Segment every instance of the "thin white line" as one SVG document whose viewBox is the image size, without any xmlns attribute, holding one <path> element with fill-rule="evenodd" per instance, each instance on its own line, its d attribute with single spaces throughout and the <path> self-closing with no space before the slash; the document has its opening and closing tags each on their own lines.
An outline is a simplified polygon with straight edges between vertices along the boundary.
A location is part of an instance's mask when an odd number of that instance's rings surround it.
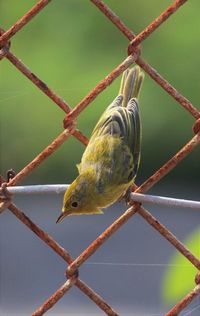
<svg viewBox="0 0 200 316">
<path fill-rule="evenodd" d="M 187 200 L 183 199 L 178 199 L 167 197 L 151 195 L 142 194 L 138 193 L 131 193 L 131 199 L 134 201 L 163 205 L 188 208 L 200 210 L 200 201 Z M 24 194 L 22 195 L 31 194 L 63 194 L 68 187 L 70 185 L 61 184 L 57 184 L 55 185 L 36 185 L 24 186 L 8 187 L 9 192 L 10 192 L 17 195 L 18 194 Z"/>
<path fill-rule="evenodd" d="M 159 264 L 149 263 L 127 263 L 109 262 L 97 262 L 87 261 L 89 262 L 85 262 L 85 264 L 92 265 L 96 265 L 119 266 L 136 266 L 153 267 L 159 267 L 157 266 L 164 267 L 172 267 L 191 268 L 191 265 L 187 265 L 167 264 L 157 263 Z"/>
</svg>

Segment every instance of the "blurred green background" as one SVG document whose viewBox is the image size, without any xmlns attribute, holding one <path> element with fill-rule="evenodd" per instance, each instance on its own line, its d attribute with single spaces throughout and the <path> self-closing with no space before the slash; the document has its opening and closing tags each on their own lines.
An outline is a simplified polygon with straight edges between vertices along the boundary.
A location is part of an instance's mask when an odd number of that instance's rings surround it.
<svg viewBox="0 0 200 316">
<path fill-rule="evenodd" d="M 73 107 L 104 77 L 127 56 L 126 52 L 128 43 L 127 39 L 116 29 L 90 1 L 74 0 L 62 0 L 51 2 L 45 9 L 12 38 L 11 51 L 26 64 L 29 68 L 62 97 Z M 65 113 L 38 89 L 5 58 L 1 61 L 0 78 L 1 126 L 1 173 L 5 175 L 7 169 L 14 168 L 17 172 L 28 163 L 56 137 L 62 130 L 62 123 Z M 142 57 L 146 60 L 199 109 L 200 62 L 199 51 L 200 47 L 199 34 L 199 0 L 191 0 L 186 4 L 146 40 L 142 45 Z M 191 127 L 195 119 L 151 79 L 146 75 L 140 100 L 141 115 L 143 128 L 142 160 L 137 183 L 141 183 L 186 143 L 193 136 Z M 26 179 L 26 183 L 70 183 L 77 173 L 76 166 L 80 161 L 84 146 L 72 136 L 65 144 Z M 168 0 L 133 0 L 119 1 L 109 0 L 105 1 L 135 33 L 139 33 L 146 26 L 168 6 L 173 2 Z M 77 127 L 84 133 L 89 136 L 96 122 L 103 111 L 116 95 L 118 91 L 120 77 L 114 83 L 101 94 L 97 98 L 79 117 Z M 162 181 L 165 183 L 179 180 L 188 185 L 188 181 L 195 181 L 199 172 L 199 147 L 190 155 Z M 1 26 L 6 30 L 37 2 L 24 0 L 14 4 L 13 0 L 0 1 L 0 12 Z"/>
<path fill-rule="evenodd" d="M 12 38 L 11 51 L 27 65 L 34 73 L 73 107 L 102 79 L 127 56 L 128 41 L 117 29 L 90 1 L 76 0 L 53 1 L 37 16 Z M 65 113 L 4 58 L 0 64 L 0 105 L 1 109 L 0 124 L 0 155 L 1 173 L 5 176 L 8 169 L 13 168 L 18 172 L 33 159 L 62 132 Z M 191 0 L 183 6 L 146 40 L 142 44 L 142 57 L 147 61 L 199 109 L 200 72 L 199 9 L 199 0 Z M 143 127 L 142 158 L 139 172 L 136 183 L 139 184 L 152 174 L 191 139 L 194 118 L 150 78 L 146 75 L 140 99 L 141 118 Z M 152 296 L 161 288 L 165 299 L 177 301 L 177 290 L 181 295 L 178 269 L 165 269 L 169 263 L 183 264 L 175 254 L 169 259 L 174 249 L 148 226 L 138 219 L 135 226 L 127 226 L 125 235 L 119 235 L 119 240 L 113 242 L 97 260 L 118 261 L 122 259 L 132 262 L 139 262 L 164 264 L 162 270 L 157 267 L 153 274 L 146 270 L 132 269 L 133 281 L 126 267 L 127 279 L 131 281 L 129 294 L 132 302 L 131 286 L 136 286 L 134 296 L 140 307 L 152 300 Z M 62 201 L 59 196 L 56 203 L 52 202 L 54 197 L 35 199 L 23 199 L 24 207 L 37 222 L 43 225 L 68 248 L 78 253 L 108 225 L 108 218 L 112 223 L 115 212 L 106 212 L 105 218 L 73 218 L 59 229 L 55 228 L 56 211 L 60 209 Z M 77 174 L 76 164 L 80 162 L 85 147 L 72 137 L 25 179 L 24 183 L 70 183 Z M 20 269 L 26 270 L 20 260 L 32 270 L 26 274 L 40 281 L 44 274 L 44 269 L 37 269 L 33 273 L 32 249 L 29 245 L 29 232 L 25 235 L 19 235 L 24 232 L 16 226 L 11 227 L 12 234 L 20 244 L 10 244 L 10 239 L 6 238 L 7 226 L 2 220 L 2 226 L 6 231 L 1 236 L 4 264 L 6 273 L 2 273 L 5 279 L 4 286 L 9 285 L 8 278 L 12 281 L 9 289 L 3 297 L 10 299 L 10 287 L 13 291 L 14 298 L 19 291 L 18 282 L 14 282 L 15 278 L 20 276 Z M 154 193 L 198 200 L 199 196 L 199 165 L 200 145 L 156 186 Z M 112 10 L 137 34 L 174 1 L 167 0 L 126 0 L 122 1 L 105 0 Z M 118 93 L 120 77 L 91 103 L 79 117 L 77 127 L 89 137 L 92 130 L 101 114 Z M 173 209 L 169 215 L 169 209 L 158 208 L 156 216 L 183 241 L 199 225 L 198 213 Z M 30 0 L 1 0 L 0 5 L 0 13 L 1 27 L 6 30 L 12 25 L 38 1 Z M 47 267 L 45 256 L 44 264 L 47 275 L 45 283 L 50 281 L 48 268 L 52 265 L 59 269 L 57 261 L 49 260 Z M 30 262 L 28 266 L 23 256 L 23 242 L 28 245 L 27 251 L 31 249 Z M 143 301 L 144 287 L 137 287 L 144 278 L 147 289 L 146 300 Z M 124 240 L 135 240 L 131 245 L 132 252 L 128 255 L 129 245 L 124 246 Z M 172 298 L 168 296 L 171 279 L 176 281 L 173 285 Z M 105 287 L 102 282 L 102 293 L 111 289 L 112 282 Z M 195 240 L 188 244 L 193 252 L 193 243 L 199 248 L 195 232 Z M 10 225 L 10 219 L 4 211 L 3 218 Z M 117 278 L 114 270 L 113 277 L 114 283 L 119 279 L 121 289 L 121 278 Z M 15 260 L 14 269 L 12 253 L 21 259 Z M 35 254 L 41 257 L 45 253 L 43 249 Z M 187 288 L 183 288 L 186 294 L 191 284 L 186 282 Z M 183 272 L 186 279 L 193 280 L 191 276 Z M 23 289 L 30 289 L 31 280 Z M 77 239 L 77 226 L 81 237 Z M 25 282 L 29 277 L 22 277 Z M 126 235 L 128 227 L 130 235 Z M 43 273 L 38 277 L 39 270 Z M 42 294 L 37 290 L 38 297 Z M 152 280 L 147 281 L 152 274 Z M 156 235 L 158 240 L 155 247 Z M 53 286 L 51 293 L 55 290 Z"/>
</svg>

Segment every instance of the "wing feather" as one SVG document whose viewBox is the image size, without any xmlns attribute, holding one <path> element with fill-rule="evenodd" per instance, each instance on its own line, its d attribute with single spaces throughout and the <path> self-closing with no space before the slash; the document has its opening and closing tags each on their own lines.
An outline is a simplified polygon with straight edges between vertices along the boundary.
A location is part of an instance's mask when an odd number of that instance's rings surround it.
<svg viewBox="0 0 200 316">
<path fill-rule="evenodd" d="M 120 106 L 124 97 L 120 96 L 120 103 L 116 104 L 112 104 L 104 113 L 94 130 L 90 142 L 95 141 L 96 137 L 109 136 L 120 138 L 123 143 L 128 147 L 130 151 L 133 156 L 133 162 L 134 162 L 132 175 L 135 175 L 137 171 L 140 158 L 141 138 L 141 130 L 139 110 L 138 103 L 137 99 L 133 98 L 128 103 L 127 107 Z M 119 97 L 115 99 L 119 102 Z"/>
</svg>

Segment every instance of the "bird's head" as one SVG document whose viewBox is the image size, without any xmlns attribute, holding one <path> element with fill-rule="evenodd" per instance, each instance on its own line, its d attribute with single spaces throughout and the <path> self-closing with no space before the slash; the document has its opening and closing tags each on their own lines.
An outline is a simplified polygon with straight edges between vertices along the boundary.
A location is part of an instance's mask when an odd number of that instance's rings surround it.
<svg viewBox="0 0 200 316">
<path fill-rule="evenodd" d="M 58 223 L 62 221 L 66 216 L 72 215 L 95 214 L 99 214 L 103 213 L 97 206 L 97 202 L 95 196 L 95 190 L 94 183 L 91 178 L 84 177 L 80 176 L 78 176 L 73 183 L 69 186 L 64 195 L 62 212 L 60 216 L 58 218 L 56 222 Z"/>
</svg>

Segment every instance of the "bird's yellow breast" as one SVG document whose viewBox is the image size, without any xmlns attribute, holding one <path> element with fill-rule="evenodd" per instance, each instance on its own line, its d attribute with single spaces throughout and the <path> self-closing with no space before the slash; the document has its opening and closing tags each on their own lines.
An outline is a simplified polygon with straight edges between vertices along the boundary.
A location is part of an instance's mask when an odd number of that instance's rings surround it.
<svg viewBox="0 0 200 316">
<path fill-rule="evenodd" d="M 133 163 L 133 159 L 129 149 L 122 141 L 119 137 L 115 137 L 108 135 L 106 136 L 97 137 L 94 141 L 89 144 L 84 153 L 81 162 L 82 163 L 78 166 L 80 175 L 84 174 L 93 179 L 94 185 L 93 198 L 96 199 L 98 207 L 105 207 L 113 203 L 119 199 L 128 188 L 132 182 L 128 177 L 130 173 L 130 167 Z"/>
</svg>

